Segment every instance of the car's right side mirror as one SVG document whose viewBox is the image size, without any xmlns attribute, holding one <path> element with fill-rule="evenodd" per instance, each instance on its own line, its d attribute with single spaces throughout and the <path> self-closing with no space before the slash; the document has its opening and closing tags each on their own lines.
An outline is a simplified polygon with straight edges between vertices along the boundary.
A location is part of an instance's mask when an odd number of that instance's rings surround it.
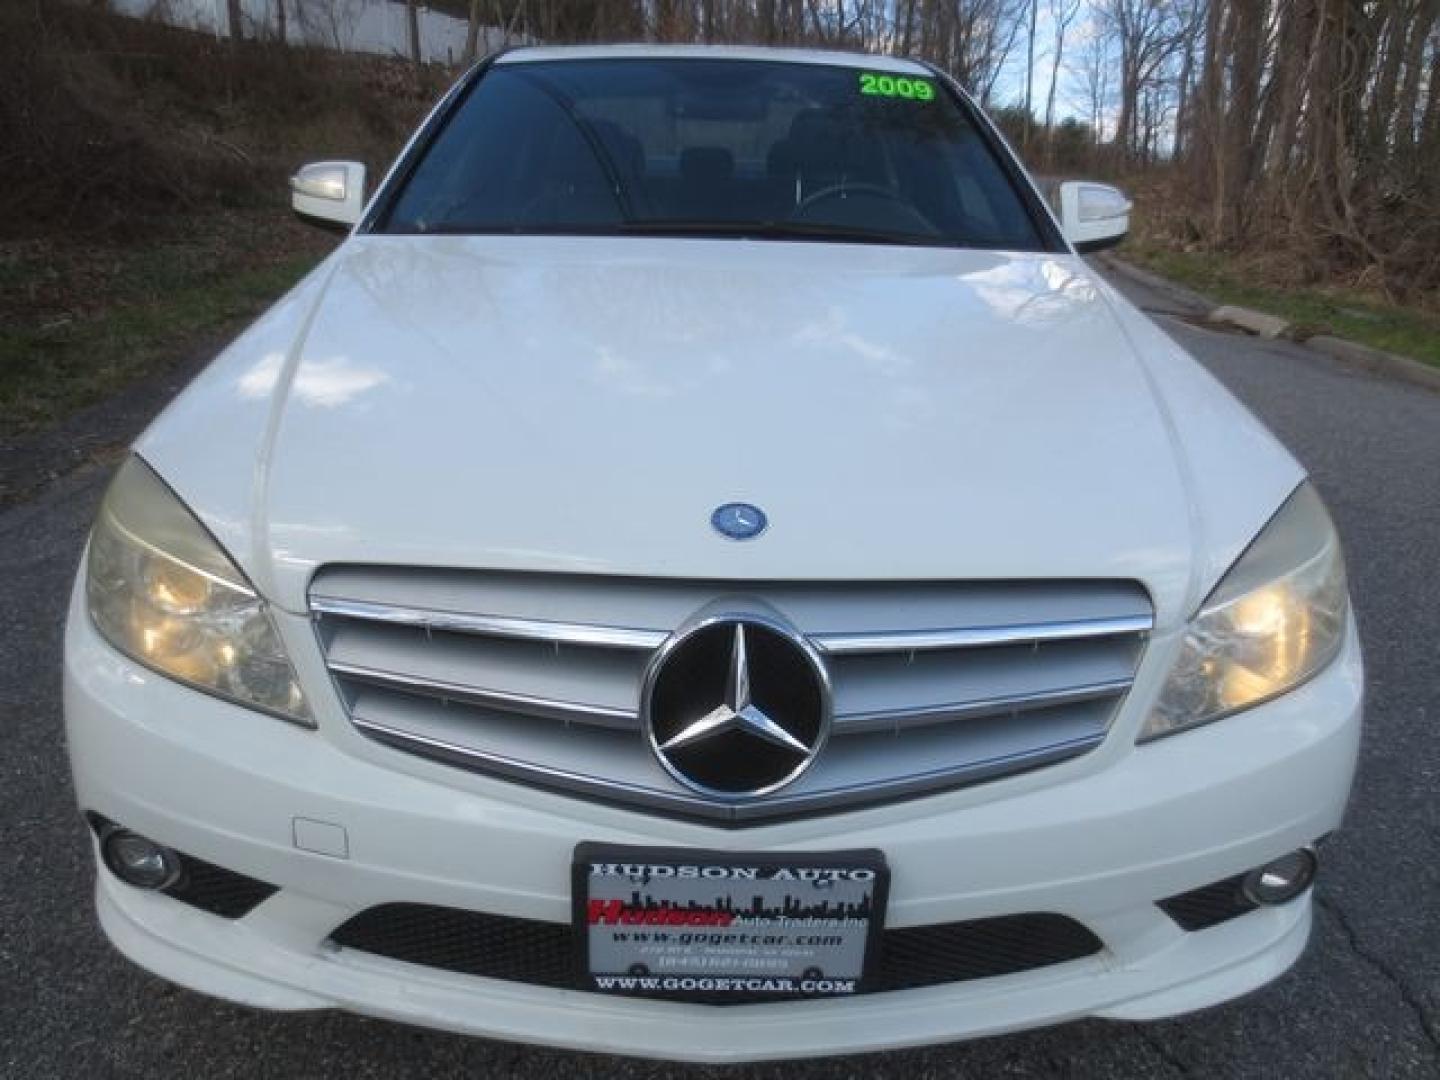
<svg viewBox="0 0 1440 1080">
<path fill-rule="evenodd" d="M 328 161 L 303 165 L 290 180 L 292 207 L 296 214 L 310 223 L 337 230 L 347 230 L 358 222 L 364 210 L 366 169 L 362 163 L 344 161 Z"/>
<path fill-rule="evenodd" d="M 1111 186 L 1084 181 L 1066 181 L 1058 185 L 1057 209 L 1061 227 L 1066 238 L 1080 254 L 1086 254 L 1117 245 L 1125 238 L 1129 230 L 1129 218 L 1133 204 L 1123 192 Z"/>
</svg>

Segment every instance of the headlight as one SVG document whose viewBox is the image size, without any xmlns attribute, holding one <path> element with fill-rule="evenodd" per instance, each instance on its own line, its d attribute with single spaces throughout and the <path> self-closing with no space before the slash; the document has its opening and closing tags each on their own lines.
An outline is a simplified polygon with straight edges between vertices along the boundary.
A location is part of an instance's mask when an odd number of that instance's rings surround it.
<svg viewBox="0 0 1440 1080">
<path fill-rule="evenodd" d="M 164 675 L 229 700 L 308 725 L 312 722 L 292 665 L 265 604 L 216 541 L 158 477 L 139 458 L 131 457 L 121 468 L 105 496 L 90 541 L 86 588 L 89 611 L 98 631 L 118 650 Z"/>
<path fill-rule="evenodd" d="M 1235 713 L 1293 689 L 1325 667 L 1338 653 L 1346 627 L 1348 604 L 1346 578 L 1338 540 L 1326 509 L 1308 482 L 1300 486 L 1220 582 L 1189 625 L 1167 681 L 1140 735 L 1141 741 L 1163 736 Z"/>
</svg>

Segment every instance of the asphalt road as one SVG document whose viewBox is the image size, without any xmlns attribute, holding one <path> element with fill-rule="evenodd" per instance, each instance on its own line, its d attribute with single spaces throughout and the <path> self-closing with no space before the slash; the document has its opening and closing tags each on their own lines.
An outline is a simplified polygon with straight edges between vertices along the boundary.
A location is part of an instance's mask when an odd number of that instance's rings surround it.
<svg viewBox="0 0 1440 1080">
<path fill-rule="evenodd" d="M 0 958 L 0 1077 L 396 1077 L 606 1075 L 633 1077 L 1087 1077 L 1383 1077 L 1440 1076 L 1440 741 L 1432 727 L 1440 716 L 1440 395 L 1358 374 L 1299 349 L 1193 328 L 1157 312 L 1174 309 L 1173 300 L 1127 284 L 1127 290 L 1261 415 L 1309 467 L 1331 506 L 1345 540 L 1369 669 L 1370 705 L 1360 773 L 1347 826 L 1326 849 L 1317 926 L 1309 952 L 1290 975 L 1243 1000 L 1186 1018 L 1147 1025 L 1091 1022 L 923 1051 L 729 1070 L 709 1070 L 548 1051 L 444 1035 L 339 1014 L 265 1015 L 179 990 L 128 965 L 104 943 L 90 910 L 91 866 L 70 790 L 62 746 L 58 663 L 64 600 L 106 470 L 87 466 L 0 515 Z"/>
</svg>

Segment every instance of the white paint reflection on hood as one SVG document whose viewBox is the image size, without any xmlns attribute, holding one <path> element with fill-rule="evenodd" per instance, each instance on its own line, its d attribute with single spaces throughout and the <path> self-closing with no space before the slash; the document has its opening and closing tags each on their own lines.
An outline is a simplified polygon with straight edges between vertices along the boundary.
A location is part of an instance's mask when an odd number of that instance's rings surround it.
<svg viewBox="0 0 1440 1080">
<path fill-rule="evenodd" d="M 325 408 L 336 408 L 347 404 L 362 394 L 390 381 L 390 375 L 378 368 L 357 366 L 347 358 L 335 357 L 330 359 L 304 361 L 296 373 L 291 390 L 292 397 L 307 405 Z M 269 352 L 239 378 L 238 386 L 241 396 L 247 399 L 264 399 L 272 394 L 283 372 L 286 357 L 281 352 Z"/>
</svg>

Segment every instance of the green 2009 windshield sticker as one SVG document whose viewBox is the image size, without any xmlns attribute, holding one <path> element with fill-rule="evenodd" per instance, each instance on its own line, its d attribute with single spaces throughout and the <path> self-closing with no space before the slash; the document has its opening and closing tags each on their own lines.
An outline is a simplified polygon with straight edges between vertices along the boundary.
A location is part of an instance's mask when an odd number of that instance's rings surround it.
<svg viewBox="0 0 1440 1080">
<path fill-rule="evenodd" d="M 933 83 L 923 79 L 917 79 L 900 76 L 864 72 L 859 74 L 859 86 L 861 94 L 926 102 L 933 101 L 936 95 Z"/>
</svg>

